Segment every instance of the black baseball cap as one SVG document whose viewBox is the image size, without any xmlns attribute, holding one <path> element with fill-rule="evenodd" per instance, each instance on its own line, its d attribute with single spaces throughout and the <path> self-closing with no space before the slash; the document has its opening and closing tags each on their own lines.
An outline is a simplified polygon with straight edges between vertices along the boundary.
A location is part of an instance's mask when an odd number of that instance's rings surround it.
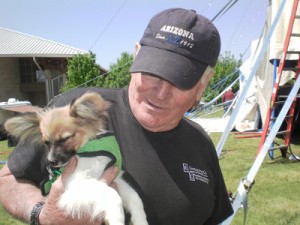
<svg viewBox="0 0 300 225">
<path fill-rule="evenodd" d="M 209 19 L 196 13 L 196 11 L 179 8 L 171 8 L 163 11 L 154 16 L 149 23 L 140 42 L 141 47 L 130 69 L 130 72 L 141 72 L 148 73 L 166 80 L 181 89 L 187 90 L 192 88 L 198 82 L 208 65 L 215 66 L 220 52 L 220 36 L 218 31 Z"/>
</svg>

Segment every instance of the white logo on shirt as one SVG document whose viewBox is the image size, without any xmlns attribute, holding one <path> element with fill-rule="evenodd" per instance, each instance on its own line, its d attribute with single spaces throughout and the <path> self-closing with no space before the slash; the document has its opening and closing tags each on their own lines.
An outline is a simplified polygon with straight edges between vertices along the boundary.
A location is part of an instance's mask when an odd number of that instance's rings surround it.
<svg viewBox="0 0 300 225">
<path fill-rule="evenodd" d="M 189 174 L 189 177 L 190 181 L 197 181 L 195 180 L 201 181 L 208 184 L 209 182 L 208 176 L 206 171 L 200 169 L 194 168 L 190 166 L 186 163 L 183 163 L 183 170 L 184 172 Z"/>
</svg>

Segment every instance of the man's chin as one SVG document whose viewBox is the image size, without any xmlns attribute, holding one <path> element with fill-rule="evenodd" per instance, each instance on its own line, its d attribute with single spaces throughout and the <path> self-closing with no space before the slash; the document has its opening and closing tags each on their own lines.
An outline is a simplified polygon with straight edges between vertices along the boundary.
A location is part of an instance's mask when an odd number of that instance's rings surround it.
<svg viewBox="0 0 300 225">
<path fill-rule="evenodd" d="M 149 116 L 143 116 L 142 118 L 138 118 L 138 121 L 142 127 L 150 131 L 155 131 L 153 130 L 157 129 L 158 125 L 159 125 L 157 121 L 151 116 L 147 115 Z"/>
</svg>

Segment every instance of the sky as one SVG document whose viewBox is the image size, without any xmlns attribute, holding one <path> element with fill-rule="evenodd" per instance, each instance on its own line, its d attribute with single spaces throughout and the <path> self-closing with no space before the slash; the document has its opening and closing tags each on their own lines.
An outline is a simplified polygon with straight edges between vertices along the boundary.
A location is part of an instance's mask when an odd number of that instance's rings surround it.
<svg viewBox="0 0 300 225">
<path fill-rule="evenodd" d="M 161 11 L 168 8 L 178 7 L 188 9 L 192 9 L 212 20 L 217 14 L 230 0 L 0 0 L 1 4 L 0 13 L 0 27 L 39 37 L 59 43 L 87 51 L 91 51 L 96 54 L 96 62 L 107 70 L 112 63 L 116 63 L 123 52 L 134 53 L 134 44 L 140 40 L 147 25 L 152 16 Z M 246 53 L 243 59 L 251 52 L 247 51 L 252 40 L 259 38 L 265 25 L 267 8 L 269 0 L 240 0 L 222 16 L 214 20 L 213 22 L 219 31 L 222 43 L 221 54 L 224 56 L 226 51 L 230 51 L 234 55 L 236 59 L 240 59 L 240 54 Z"/>
</svg>

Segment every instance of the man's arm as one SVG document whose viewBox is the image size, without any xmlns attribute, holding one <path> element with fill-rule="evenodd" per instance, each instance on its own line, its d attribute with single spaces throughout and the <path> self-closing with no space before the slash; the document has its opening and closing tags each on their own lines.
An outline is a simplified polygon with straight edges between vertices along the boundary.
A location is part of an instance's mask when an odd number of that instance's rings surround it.
<svg viewBox="0 0 300 225">
<path fill-rule="evenodd" d="M 30 217 L 31 211 L 38 201 L 45 201 L 45 198 L 41 194 L 40 190 L 36 186 L 29 182 L 24 180 L 16 180 L 10 171 L 6 164 L 0 171 L 0 201 L 1 203 L 11 215 L 23 221 L 28 222 L 30 221 Z"/>
<path fill-rule="evenodd" d="M 88 215 L 80 220 L 68 217 L 60 210 L 56 206 L 59 198 L 64 191 L 65 182 L 68 176 L 73 172 L 76 167 L 77 163 L 76 157 L 73 157 L 66 168 L 65 168 L 63 173 L 52 186 L 50 193 L 47 199 L 41 195 L 40 190 L 35 186 L 29 182 L 22 180 L 16 180 L 6 165 L 0 170 L 0 193 L 6 193 L 0 195 L 0 201 L 9 213 L 16 218 L 29 223 L 30 219 L 31 211 L 38 202 L 46 202 L 40 213 L 39 219 L 41 225 L 83 225 L 81 224 L 90 225 L 97 225 L 101 224 L 101 220 L 97 221 L 91 221 Z M 114 180 L 117 174 L 117 167 L 108 168 L 100 179 L 109 184 Z"/>
</svg>

